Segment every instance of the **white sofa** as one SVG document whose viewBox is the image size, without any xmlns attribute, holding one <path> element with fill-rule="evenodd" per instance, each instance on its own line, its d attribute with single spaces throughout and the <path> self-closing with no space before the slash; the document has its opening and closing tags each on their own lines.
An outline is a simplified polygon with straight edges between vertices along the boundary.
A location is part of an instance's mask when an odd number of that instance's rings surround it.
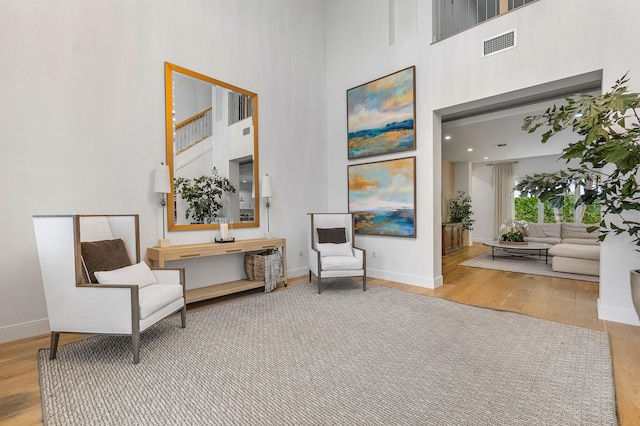
<svg viewBox="0 0 640 426">
<path fill-rule="evenodd" d="M 599 276 L 600 256 L 599 232 L 589 233 L 586 228 L 593 225 L 569 223 L 550 224 L 527 223 L 525 241 L 553 244 L 553 247 L 549 249 L 548 254 L 553 257 L 552 264 L 552 270 L 560 272 L 566 272 L 587 275 Z"/>
</svg>

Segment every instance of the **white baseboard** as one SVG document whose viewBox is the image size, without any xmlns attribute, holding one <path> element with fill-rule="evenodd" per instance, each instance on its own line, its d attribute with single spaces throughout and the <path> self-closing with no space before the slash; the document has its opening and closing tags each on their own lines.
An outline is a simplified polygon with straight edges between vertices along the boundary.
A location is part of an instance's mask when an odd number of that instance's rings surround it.
<svg viewBox="0 0 640 426">
<path fill-rule="evenodd" d="M 4 343 L 28 338 L 38 336 L 49 334 L 50 330 L 48 319 L 44 319 L 18 324 L 2 327 L 0 327 L 0 343 Z"/>
<path fill-rule="evenodd" d="M 422 287 L 433 289 L 440 287 L 443 283 L 442 275 L 435 278 L 429 278 L 391 272 L 367 268 L 367 273 L 368 277 L 377 278 L 400 283 Z"/>
<path fill-rule="evenodd" d="M 300 277 L 301 276 L 308 275 L 309 271 L 309 267 L 303 267 L 299 268 L 287 270 L 287 277 L 290 278 Z"/>
<path fill-rule="evenodd" d="M 391 272 L 367 268 L 367 277 L 376 278 L 411 285 L 433 289 L 437 288 L 443 285 L 443 277 L 441 276 L 431 279 L 404 274 L 392 273 Z M 288 270 L 288 278 L 290 278 L 308 275 L 309 271 L 308 267 L 303 267 L 292 270 Z"/>
<path fill-rule="evenodd" d="M 615 322 L 637 326 L 640 326 L 640 321 L 637 314 L 634 309 L 628 309 L 610 306 L 602 305 L 599 297 L 597 302 L 598 314 L 598 318 L 602 320 L 610 321 Z"/>
<path fill-rule="evenodd" d="M 477 238 L 472 242 L 485 243 L 486 243 L 494 241 L 494 239 L 490 238 Z"/>
</svg>

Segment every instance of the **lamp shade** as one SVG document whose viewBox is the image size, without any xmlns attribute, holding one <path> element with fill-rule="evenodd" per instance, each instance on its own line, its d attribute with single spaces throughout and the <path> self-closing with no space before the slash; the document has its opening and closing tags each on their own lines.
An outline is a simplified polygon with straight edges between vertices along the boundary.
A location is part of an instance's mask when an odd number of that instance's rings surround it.
<svg viewBox="0 0 640 426">
<path fill-rule="evenodd" d="M 261 196 L 264 197 L 272 197 L 273 195 L 272 184 L 270 176 L 266 174 L 263 179 L 262 183 Z"/>
<path fill-rule="evenodd" d="M 170 184 L 169 171 L 169 166 L 162 163 L 156 167 L 155 171 L 154 188 L 154 192 L 167 194 L 171 192 Z"/>
</svg>

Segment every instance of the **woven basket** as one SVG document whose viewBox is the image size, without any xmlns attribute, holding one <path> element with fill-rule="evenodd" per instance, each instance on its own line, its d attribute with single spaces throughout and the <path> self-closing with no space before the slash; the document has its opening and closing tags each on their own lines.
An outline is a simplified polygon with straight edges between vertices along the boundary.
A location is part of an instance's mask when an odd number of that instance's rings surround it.
<svg viewBox="0 0 640 426">
<path fill-rule="evenodd" d="M 271 254 L 273 250 L 263 250 L 265 251 L 253 252 L 246 252 L 244 258 L 244 266 L 247 277 L 250 281 L 264 281 L 265 277 L 265 256 Z"/>
</svg>

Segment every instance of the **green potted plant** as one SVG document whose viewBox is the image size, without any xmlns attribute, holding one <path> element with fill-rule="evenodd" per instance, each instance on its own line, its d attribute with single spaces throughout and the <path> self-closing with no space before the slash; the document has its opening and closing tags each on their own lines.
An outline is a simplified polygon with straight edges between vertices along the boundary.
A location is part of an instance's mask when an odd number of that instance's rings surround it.
<svg viewBox="0 0 640 426">
<path fill-rule="evenodd" d="M 601 230 L 600 241 L 604 240 L 608 235 L 628 234 L 636 251 L 640 251 L 640 223 L 637 218 L 640 210 L 640 191 L 637 180 L 640 169 L 640 93 L 629 93 L 627 85 L 628 80 L 626 74 L 612 86 L 611 91 L 600 95 L 581 94 L 577 97 L 566 98 L 567 105 L 551 107 L 542 114 L 526 118 L 522 129 L 531 133 L 542 127 L 549 128 L 542 136 L 542 143 L 569 127 L 580 139 L 571 143 L 564 149 L 561 158 L 568 162 L 576 158 L 578 165 L 555 173 L 545 173 L 528 176 L 521 180 L 516 189 L 538 196 L 542 201 L 548 200 L 556 206 L 561 206 L 569 186 L 575 184 L 584 187 L 584 192 L 576 201 L 576 205 L 600 204 L 602 218 L 599 224 L 588 228 L 590 232 Z M 640 270 L 632 270 L 631 275 L 632 294 L 636 310 L 640 315 Z"/>
<path fill-rule="evenodd" d="M 462 223 L 463 229 L 463 237 L 464 245 L 468 245 L 469 237 L 469 231 L 473 229 L 473 225 L 476 219 L 472 219 L 473 212 L 471 202 L 471 197 L 467 195 L 465 191 L 458 191 L 456 197 L 449 199 L 449 222 L 454 223 Z"/>
<path fill-rule="evenodd" d="M 213 223 L 213 220 L 218 217 L 218 212 L 222 208 L 221 199 L 225 192 L 235 193 L 236 189 L 226 177 L 221 177 L 214 166 L 212 176 L 205 175 L 195 178 L 186 178 L 180 177 L 175 179 L 175 194 L 185 200 L 189 206 L 186 210 L 185 215 L 186 220 L 190 217 L 197 223 Z"/>
<path fill-rule="evenodd" d="M 500 226 L 501 236 L 500 241 L 504 243 L 516 244 L 526 244 L 524 238 L 527 226 L 529 225 L 525 221 L 521 221 L 510 219 L 506 219 Z"/>
</svg>

